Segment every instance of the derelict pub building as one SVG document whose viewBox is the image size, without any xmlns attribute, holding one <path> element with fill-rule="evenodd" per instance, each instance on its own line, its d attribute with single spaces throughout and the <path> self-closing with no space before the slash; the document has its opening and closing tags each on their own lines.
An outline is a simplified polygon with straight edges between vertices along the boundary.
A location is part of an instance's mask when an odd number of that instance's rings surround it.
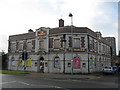
<svg viewBox="0 0 120 90">
<path fill-rule="evenodd" d="M 8 52 L 9 56 L 9 65 L 8 69 L 11 70 L 19 70 L 32 71 L 48 73 L 87 73 L 98 72 L 102 71 L 103 67 L 112 65 L 111 64 L 111 47 L 107 44 L 105 40 L 103 40 L 102 34 L 99 32 L 95 32 L 90 29 L 86 27 L 76 27 L 72 25 L 70 26 L 64 26 L 64 20 L 60 18 L 59 23 L 59 27 L 55 28 L 48 28 L 44 27 L 38 28 L 34 33 L 34 31 L 30 29 L 27 33 L 17 35 L 13 35 L 9 36 L 9 48 Z"/>
</svg>

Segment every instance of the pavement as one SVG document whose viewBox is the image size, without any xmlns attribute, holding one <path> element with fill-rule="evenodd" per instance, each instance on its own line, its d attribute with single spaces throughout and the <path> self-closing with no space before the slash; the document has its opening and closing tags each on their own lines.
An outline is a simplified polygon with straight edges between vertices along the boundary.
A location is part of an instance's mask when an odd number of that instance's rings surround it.
<svg viewBox="0 0 120 90">
<path fill-rule="evenodd" d="M 96 74 L 84 74 L 86 75 L 82 74 L 63 74 L 49 73 L 31 73 L 24 76 L 27 77 L 37 78 L 41 79 L 39 78 L 46 79 L 53 79 L 66 80 L 86 80 L 97 79 L 102 78 L 102 75 Z"/>
</svg>

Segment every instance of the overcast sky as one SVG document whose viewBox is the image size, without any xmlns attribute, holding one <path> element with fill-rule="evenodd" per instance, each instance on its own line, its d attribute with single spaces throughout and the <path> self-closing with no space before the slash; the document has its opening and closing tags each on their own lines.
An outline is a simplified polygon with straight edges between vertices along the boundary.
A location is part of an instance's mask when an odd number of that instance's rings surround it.
<svg viewBox="0 0 120 90">
<path fill-rule="evenodd" d="M 13 35 L 17 34 L 26 33 L 28 32 L 28 29 L 33 29 L 34 31 L 40 27 L 49 27 L 51 28 L 58 27 L 58 20 L 61 18 L 65 20 L 65 25 L 70 25 L 70 17 L 68 17 L 69 13 L 71 12 L 73 15 L 73 22 L 74 26 L 81 27 L 87 27 L 93 30 L 94 31 L 99 31 L 101 32 L 103 37 L 115 37 L 116 39 L 117 53 L 118 51 L 118 0 L 73 0 L 0 0 L 0 45 L 0 51 L 5 50 L 3 51 L 7 52 L 8 46 L 8 39 L 9 35 Z M 119 49 L 120 51 L 120 46 Z"/>
</svg>

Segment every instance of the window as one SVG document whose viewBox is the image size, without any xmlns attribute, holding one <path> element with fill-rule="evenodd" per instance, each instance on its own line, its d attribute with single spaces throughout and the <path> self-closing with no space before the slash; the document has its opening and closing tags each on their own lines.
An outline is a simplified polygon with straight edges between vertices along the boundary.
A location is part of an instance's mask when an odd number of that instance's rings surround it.
<svg viewBox="0 0 120 90">
<path fill-rule="evenodd" d="M 93 48 L 92 49 L 94 50 L 94 38 L 92 41 L 92 46 Z"/>
<path fill-rule="evenodd" d="M 44 40 L 40 40 L 42 41 L 39 41 L 39 48 L 40 50 L 44 50 Z"/>
<path fill-rule="evenodd" d="M 53 38 L 49 38 L 49 48 L 53 48 Z"/>
<path fill-rule="evenodd" d="M 80 47 L 80 38 L 74 38 L 74 42 L 73 40 L 74 44 L 74 48 L 79 49 Z"/>
<path fill-rule="evenodd" d="M 16 42 L 16 50 L 18 50 L 18 48 L 19 42 Z"/>
<path fill-rule="evenodd" d="M 31 42 L 27 42 L 27 50 L 31 50 L 32 49 L 31 44 Z"/>
<path fill-rule="evenodd" d="M 92 40 L 90 40 L 89 45 L 89 49 L 92 50 Z"/>
<path fill-rule="evenodd" d="M 69 47 L 72 47 L 72 37 L 69 37 Z"/>
<path fill-rule="evenodd" d="M 23 43 L 19 43 L 19 51 L 22 51 L 23 49 Z"/>
<path fill-rule="evenodd" d="M 32 40 L 32 49 L 35 49 L 35 40 Z"/>
<path fill-rule="evenodd" d="M 54 68 L 60 68 L 60 58 L 58 56 L 54 58 Z"/>
<path fill-rule="evenodd" d="M 82 63 L 82 67 L 86 67 L 86 63 Z"/>
<path fill-rule="evenodd" d="M 101 44 L 99 42 L 99 54 L 101 51 Z"/>
<path fill-rule="evenodd" d="M 11 62 L 12 66 L 15 66 L 15 60 L 13 56 L 11 59 L 12 64 Z"/>
<path fill-rule="evenodd" d="M 11 47 L 10 45 L 11 51 L 15 51 L 16 49 L 16 43 L 11 43 Z"/>
<path fill-rule="evenodd" d="M 97 42 L 96 40 L 94 46 L 96 53 L 98 51 L 98 47 Z"/>
<path fill-rule="evenodd" d="M 59 39 L 55 39 L 54 42 L 54 47 L 55 49 L 59 49 L 60 47 L 60 43 Z"/>
<path fill-rule="evenodd" d="M 85 37 L 81 37 L 81 48 L 85 48 Z"/>
<path fill-rule="evenodd" d="M 63 45 L 63 37 L 59 38 L 61 39 L 61 48 L 65 47 Z"/>
</svg>

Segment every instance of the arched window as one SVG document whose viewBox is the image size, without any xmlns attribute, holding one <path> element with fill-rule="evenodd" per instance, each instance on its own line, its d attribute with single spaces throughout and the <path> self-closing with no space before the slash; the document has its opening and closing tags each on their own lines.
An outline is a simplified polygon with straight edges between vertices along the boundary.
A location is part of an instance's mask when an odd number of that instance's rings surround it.
<svg viewBox="0 0 120 90">
<path fill-rule="evenodd" d="M 12 64 L 11 62 L 12 66 L 15 66 L 15 58 L 13 56 L 11 59 Z"/>
<path fill-rule="evenodd" d="M 60 59 L 57 55 L 54 59 L 54 68 L 60 68 Z"/>
</svg>

